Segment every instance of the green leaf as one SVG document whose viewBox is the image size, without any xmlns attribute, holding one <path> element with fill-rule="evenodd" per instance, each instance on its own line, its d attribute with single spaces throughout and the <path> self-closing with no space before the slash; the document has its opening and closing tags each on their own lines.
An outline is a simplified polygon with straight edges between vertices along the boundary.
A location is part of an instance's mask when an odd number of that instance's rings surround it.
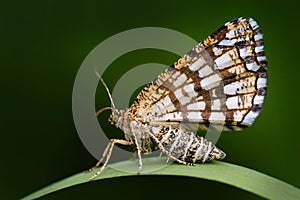
<svg viewBox="0 0 300 200">
<path fill-rule="evenodd" d="M 215 161 L 211 163 L 201 164 L 194 166 L 188 166 L 177 164 L 162 165 L 162 158 L 145 158 L 143 161 L 143 170 L 139 176 L 146 175 L 164 175 L 185 176 L 206 179 L 223 183 L 228 184 L 255 194 L 268 199 L 300 199 L 300 190 L 293 186 L 277 179 L 251 169 L 228 163 L 219 161 Z M 72 176 L 59 181 L 43 188 L 23 198 L 24 199 L 33 199 L 65 188 L 84 183 L 89 184 L 89 179 L 95 172 L 96 170 L 90 173 L 81 172 Z M 124 171 L 137 171 L 137 161 L 132 161 L 128 160 L 110 165 L 93 181 L 117 177 L 132 176 L 136 176 L 137 173 L 122 172 Z M 124 169 L 123 171 L 119 171 L 115 169 Z"/>
</svg>

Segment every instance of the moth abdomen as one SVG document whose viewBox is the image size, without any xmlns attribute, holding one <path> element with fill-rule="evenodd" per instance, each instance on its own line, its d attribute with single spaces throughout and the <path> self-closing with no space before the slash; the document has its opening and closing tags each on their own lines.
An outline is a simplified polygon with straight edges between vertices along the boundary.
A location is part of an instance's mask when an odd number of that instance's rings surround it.
<svg viewBox="0 0 300 200">
<path fill-rule="evenodd" d="M 210 142 L 204 138 L 192 132 L 187 131 L 177 128 L 173 128 L 166 126 L 168 127 L 163 127 L 161 131 L 155 135 L 161 143 L 164 149 L 165 150 L 170 153 L 173 157 L 177 158 L 181 161 L 185 162 L 189 164 L 193 164 L 197 162 L 203 162 L 210 161 L 216 159 L 225 159 L 226 154 Z"/>
</svg>

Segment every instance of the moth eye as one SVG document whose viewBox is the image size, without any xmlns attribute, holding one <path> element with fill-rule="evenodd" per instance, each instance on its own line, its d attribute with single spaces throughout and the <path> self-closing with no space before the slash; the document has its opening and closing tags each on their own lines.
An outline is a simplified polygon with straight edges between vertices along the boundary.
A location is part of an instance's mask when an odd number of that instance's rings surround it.
<svg viewBox="0 0 300 200">
<path fill-rule="evenodd" d="M 118 117 L 116 116 L 112 116 L 112 122 L 114 122 L 114 123 L 118 121 Z"/>
</svg>

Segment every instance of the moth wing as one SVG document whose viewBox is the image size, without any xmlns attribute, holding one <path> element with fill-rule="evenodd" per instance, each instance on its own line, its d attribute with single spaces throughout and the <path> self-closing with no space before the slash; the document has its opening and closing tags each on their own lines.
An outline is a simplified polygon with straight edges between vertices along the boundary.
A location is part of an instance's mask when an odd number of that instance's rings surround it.
<svg viewBox="0 0 300 200">
<path fill-rule="evenodd" d="M 132 111 L 132 117 L 145 123 L 180 123 L 184 122 L 194 124 L 199 124 L 199 129 L 205 129 L 211 124 L 221 124 L 230 130 L 240 130 L 253 124 L 254 121 L 261 111 L 266 93 L 267 72 L 266 67 L 267 63 L 264 48 L 263 35 L 257 23 L 251 18 L 246 18 L 242 17 L 228 22 L 196 46 L 190 51 L 162 73 L 141 91 L 130 108 Z"/>
</svg>

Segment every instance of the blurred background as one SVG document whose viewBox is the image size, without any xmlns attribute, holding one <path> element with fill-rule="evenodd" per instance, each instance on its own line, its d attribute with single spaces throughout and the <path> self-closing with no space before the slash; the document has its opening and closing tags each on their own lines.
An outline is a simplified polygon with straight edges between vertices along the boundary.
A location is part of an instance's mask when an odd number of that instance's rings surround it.
<svg viewBox="0 0 300 200">
<path fill-rule="evenodd" d="M 122 31 L 134 28 L 151 26 L 169 28 L 183 33 L 200 42 L 219 27 L 229 20 L 242 16 L 253 17 L 259 24 L 264 33 L 265 41 L 265 49 L 269 63 L 268 68 L 268 92 L 263 111 L 252 127 L 242 132 L 223 134 L 217 145 L 227 153 L 225 161 L 257 170 L 296 186 L 300 187 L 299 161 L 300 137 L 298 128 L 300 108 L 298 104 L 300 80 L 299 51 L 299 7 L 296 1 L 287 0 L 283 2 L 254 0 L 243 3 L 236 1 L 219 2 L 215 1 L 117 1 L 81 1 L 0 1 L 1 75 L 1 136 L 0 199 L 17 199 L 58 180 L 82 171 L 94 165 L 96 161 L 83 146 L 77 134 L 72 117 L 72 89 L 76 74 L 83 60 L 94 47 L 107 38 Z M 139 177 L 122 178 L 100 181 L 74 187 L 48 195 L 43 199 L 122 198 L 138 199 L 173 198 L 217 198 L 260 199 L 256 195 L 229 186 L 209 181 L 183 177 L 143 176 Z M 103 75 L 110 89 L 125 72 L 137 65 L 153 62 L 171 65 L 179 56 L 163 51 L 150 49 L 134 51 L 124 55 L 114 62 Z M 97 109 L 110 104 L 103 87 L 99 87 L 97 98 Z M 106 123 L 108 113 L 104 113 L 102 123 Z"/>
</svg>

